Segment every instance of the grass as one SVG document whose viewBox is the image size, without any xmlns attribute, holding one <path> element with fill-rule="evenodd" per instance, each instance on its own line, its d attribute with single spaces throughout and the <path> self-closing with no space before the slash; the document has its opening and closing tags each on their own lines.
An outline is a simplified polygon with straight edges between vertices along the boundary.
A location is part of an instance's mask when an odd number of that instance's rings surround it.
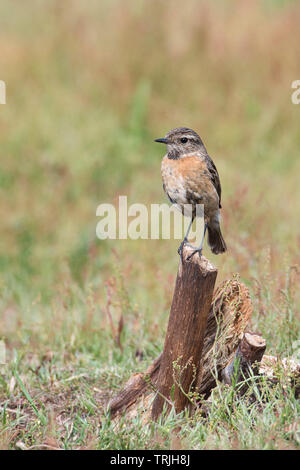
<svg viewBox="0 0 300 470">
<path fill-rule="evenodd" d="M 297 355 L 299 336 L 299 204 L 299 106 L 291 104 L 291 83 L 298 78 L 300 5 L 293 1 L 237 2 L 189 0 L 183 11 L 181 1 L 131 1 L 97 2 L 32 0 L 17 2 L 12 15 L 10 1 L 2 0 L 0 8 L 0 79 L 7 83 L 7 105 L 0 105 L 0 204 L 1 226 L 0 249 L 0 335 L 6 346 L 7 363 L 0 366 L 0 444 L 2 448 L 30 448 L 165 449 L 182 447 L 188 449 L 293 449 L 299 447 L 299 404 L 283 379 L 272 391 L 266 384 L 257 394 L 256 402 L 248 405 L 229 389 L 219 385 L 210 404 L 209 418 L 169 415 L 163 423 L 144 425 L 141 415 L 116 427 L 105 411 L 106 402 L 134 372 L 144 370 L 162 348 L 178 261 L 176 240 L 96 240 L 96 207 L 103 202 L 117 203 L 119 195 L 128 195 L 128 203 L 140 202 L 147 204 L 165 202 L 160 175 L 161 148 L 151 142 L 176 126 L 187 125 L 200 133 L 219 170 L 223 191 L 222 227 L 229 250 L 225 256 L 214 257 L 205 247 L 205 253 L 219 267 L 218 283 L 238 272 L 250 290 L 254 307 L 251 329 L 261 332 L 267 341 L 267 352 L 281 357 Z M 116 335 L 121 318 L 124 324 L 120 335 Z"/>
</svg>

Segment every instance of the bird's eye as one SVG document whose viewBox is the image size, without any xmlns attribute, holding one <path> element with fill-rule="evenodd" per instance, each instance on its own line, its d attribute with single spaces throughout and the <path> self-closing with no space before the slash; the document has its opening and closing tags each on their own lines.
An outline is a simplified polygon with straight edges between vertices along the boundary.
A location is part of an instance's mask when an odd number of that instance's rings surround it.
<svg viewBox="0 0 300 470">
<path fill-rule="evenodd" d="M 180 139 L 181 143 L 185 143 L 189 140 L 185 137 L 184 137 Z"/>
</svg>

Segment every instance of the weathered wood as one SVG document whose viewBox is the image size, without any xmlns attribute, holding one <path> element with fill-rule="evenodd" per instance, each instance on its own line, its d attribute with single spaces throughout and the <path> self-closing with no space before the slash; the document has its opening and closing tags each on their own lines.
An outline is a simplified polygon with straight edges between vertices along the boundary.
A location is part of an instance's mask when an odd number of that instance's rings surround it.
<svg viewBox="0 0 300 470">
<path fill-rule="evenodd" d="M 158 392 L 154 400 L 152 408 L 152 418 L 157 419 L 162 412 L 164 405 L 168 406 L 171 395 L 171 388 L 173 391 L 172 395 L 176 413 L 191 405 L 188 394 L 196 389 L 200 373 L 201 358 L 208 315 L 212 299 L 215 282 L 217 275 L 217 270 L 204 256 L 200 257 L 196 254 L 191 259 L 187 260 L 193 249 L 185 246 L 183 250 L 182 262 L 180 261 L 165 341 L 157 383 Z"/>
<path fill-rule="evenodd" d="M 230 385 L 234 382 L 236 384 L 244 380 L 251 375 L 258 375 L 259 365 L 266 348 L 266 341 L 261 336 L 248 332 L 244 334 L 244 335 L 240 343 L 234 356 L 222 372 L 222 377 L 224 382 Z M 239 390 L 240 394 L 244 393 L 247 388 L 247 384 L 245 384 Z"/>
<path fill-rule="evenodd" d="M 248 290 L 245 285 L 241 283 L 236 279 L 232 279 L 223 282 L 216 290 L 211 304 L 207 322 L 202 357 L 202 372 L 199 378 L 199 392 L 205 396 L 209 395 L 212 388 L 214 388 L 219 375 L 233 357 L 250 319 L 252 311 L 252 306 Z M 145 380 L 147 375 L 150 380 L 152 385 L 156 389 L 158 376 L 162 355 L 162 353 L 144 373 L 135 374 L 131 377 L 123 389 L 110 401 L 109 406 L 112 418 L 122 412 L 133 408 L 140 397 L 151 392 L 151 388 L 147 384 Z M 150 404 L 154 397 L 153 392 L 147 401 Z"/>
<path fill-rule="evenodd" d="M 223 282 L 216 290 L 210 310 L 206 329 L 202 359 L 203 362 L 202 373 L 199 381 L 198 392 L 206 398 L 216 385 L 216 381 L 220 379 L 222 371 L 233 357 L 251 317 L 253 309 L 248 288 L 236 279 L 231 279 Z"/>
<path fill-rule="evenodd" d="M 297 399 L 300 395 L 300 362 L 292 358 L 283 358 L 281 359 L 277 357 L 268 355 L 264 355 L 259 366 L 259 374 L 264 377 L 272 384 L 276 384 L 280 381 L 283 388 L 291 385 L 294 389 L 295 396 Z"/>
<path fill-rule="evenodd" d="M 153 384 L 157 382 L 158 375 L 161 359 L 162 353 L 148 368 L 145 373 L 138 373 L 131 376 L 129 380 L 126 384 L 124 388 L 110 401 L 109 406 L 110 413 L 112 417 L 121 412 L 125 410 L 133 404 L 142 395 L 149 389 L 147 380 L 144 380 L 148 377 Z"/>
</svg>

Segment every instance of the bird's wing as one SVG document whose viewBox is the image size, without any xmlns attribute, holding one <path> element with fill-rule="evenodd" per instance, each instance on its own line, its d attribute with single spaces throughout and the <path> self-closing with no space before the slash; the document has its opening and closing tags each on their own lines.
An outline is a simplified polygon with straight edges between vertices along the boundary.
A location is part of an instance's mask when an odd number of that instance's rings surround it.
<svg viewBox="0 0 300 470">
<path fill-rule="evenodd" d="M 173 200 L 169 195 L 166 189 L 166 187 L 164 183 L 163 184 L 163 189 L 167 196 L 169 200 L 172 204 L 174 204 L 177 202 Z"/>
<path fill-rule="evenodd" d="M 221 186 L 218 172 L 214 163 L 212 159 L 211 159 L 208 154 L 205 158 L 206 158 L 207 166 L 210 176 L 212 182 L 216 190 L 219 197 L 219 206 L 221 209 Z"/>
</svg>

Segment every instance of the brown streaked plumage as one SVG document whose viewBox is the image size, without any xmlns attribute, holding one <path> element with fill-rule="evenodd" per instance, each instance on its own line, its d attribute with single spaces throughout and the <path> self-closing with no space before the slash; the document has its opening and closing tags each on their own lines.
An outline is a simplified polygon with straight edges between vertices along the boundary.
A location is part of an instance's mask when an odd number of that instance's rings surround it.
<svg viewBox="0 0 300 470">
<path fill-rule="evenodd" d="M 219 221 L 219 210 L 221 207 L 221 186 L 218 172 L 212 160 L 209 156 L 203 143 L 199 135 L 191 129 L 182 127 L 171 130 L 164 138 L 155 140 L 167 144 L 167 154 L 163 157 L 161 169 L 163 182 L 163 187 L 170 201 L 175 204 L 183 212 L 184 204 L 191 204 L 193 209 L 191 214 L 191 224 L 196 214 L 196 204 L 204 204 L 204 211 L 205 229 L 201 245 L 193 253 L 197 252 L 201 255 L 206 228 L 208 231 L 208 242 L 213 253 L 217 254 L 225 252 L 227 248 L 221 233 Z M 188 231 L 178 251 L 182 252 L 183 245 L 187 242 Z"/>
</svg>

